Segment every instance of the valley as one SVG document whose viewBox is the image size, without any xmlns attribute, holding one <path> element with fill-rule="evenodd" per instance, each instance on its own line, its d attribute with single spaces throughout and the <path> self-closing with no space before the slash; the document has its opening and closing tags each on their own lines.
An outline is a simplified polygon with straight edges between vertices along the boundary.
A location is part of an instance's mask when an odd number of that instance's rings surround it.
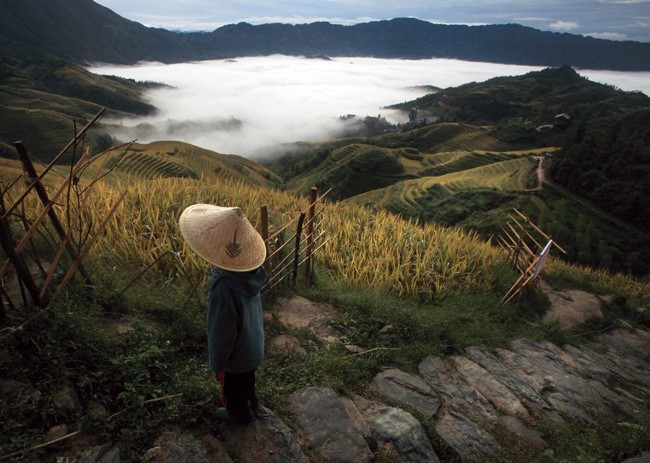
<svg viewBox="0 0 650 463">
<path fill-rule="evenodd" d="M 650 402 L 647 349 L 650 338 L 650 96 L 592 80 L 573 63 L 597 63 L 604 68 L 647 70 L 647 44 L 609 41 L 536 31 L 518 25 L 434 27 L 412 18 L 343 26 L 321 22 L 309 25 L 228 25 L 209 33 L 178 34 L 128 21 L 89 0 L 27 0 L 21 4 L 0 0 L 0 186 L 3 246 L 0 281 L 0 461 L 94 463 L 192 461 L 526 463 L 635 463 L 650 451 Z M 271 270 L 294 264 L 294 275 L 263 291 L 265 355 L 256 380 L 262 409 L 249 427 L 218 421 L 219 387 L 206 361 L 206 295 L 210 266 L 183 241 L 177 218 L 186 207 L 197 202 L 240 207 L 277 255 L 263 264 Z M 499 243 L 516 209 L 564 249 L 552 248 L 540 274 L 509 301 L 504 298 L 526 275 Z M 412 86 L 414 76 L 444 75 L 457 61 L 431 59 L 424 38 L 436 33 L 445 56 L 486 57 L 544 67 L 525 69 L 486 63 L 472 76 L 502 68 L 505 74 L 470 80 L 470 62 L 455 69 L 463 84 L 445 86 L 427 79 Z M 297 249 L 310 247 L 302 229 L 314 185 L 321 195 L 315 227 L 321 238 L 310 269 Z M 31 193 L 13 206 L 35 180 L 26 177 L 14 143 L 20 139 L 31 156 L 46 195 L 56 193 L 52 202 Z M 155 73 L 172 61 L 185 70 L 183 76 L 210 84 L 198 93 L 178 81 L 155 83 Z M 102 59 L 110 63 L 161 62 L 136 65 L 147 77 L 129 78 L 90 72 Z M 188 61 L 232 57 L 201 73 Z M 354 73 L 345 93 L 335 93 L 328 83 Z M 288 52 L 308 58 L 257 57 L 263 53 Z M 228 138 L 228 149 L 213 149 L 214 134 Z M 558 46 L 529 49 L 540 37 Z M 39 287 L 25 289 L 24 267 Z M 63 235 L 50 224 L 52 214 L 60 218 Z M 444 35 L 471 33 L 473 43 Z M 40 36 L 25 27 L 24 19 L 43 30 Z M 81 136 L 77 134 L 93 118 L 100 120 Z M 85 275 L 73 277 L 82 259 Z M 50 161 L 70 142 L 57 164 Z M 515 49 L 503 37 L 521 39 Z M 423 58 L 416 63 L 390 58 Z"/>
</svg>

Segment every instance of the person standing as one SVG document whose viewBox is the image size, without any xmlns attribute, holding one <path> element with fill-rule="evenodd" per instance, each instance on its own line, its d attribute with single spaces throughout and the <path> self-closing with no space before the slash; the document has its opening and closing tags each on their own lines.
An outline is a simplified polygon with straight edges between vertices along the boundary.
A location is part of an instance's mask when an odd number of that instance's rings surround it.
<svg viewBox="0 0 650 463">
<path fill-rule="evenodd" d="M 264 334 L 261 289 L 266 280 L 267 275 L 262 265 L 266 257 L 266 247 L 263 239 L 248 220 L 239 207 L 224 207 L 206 204 L 195 204 L 185 209 L 179 219 L 180 231 L 190 248 L 205 260 L 214 265 L 208 282 L 207 337 L 210 370 L 214 371 L 221 388 L 223 407 L 217 408 L 217 418 L 231 422 L 250 423 L 259 405 L 256 393 L 255 372 L 264 358 Z"/>
</svg>

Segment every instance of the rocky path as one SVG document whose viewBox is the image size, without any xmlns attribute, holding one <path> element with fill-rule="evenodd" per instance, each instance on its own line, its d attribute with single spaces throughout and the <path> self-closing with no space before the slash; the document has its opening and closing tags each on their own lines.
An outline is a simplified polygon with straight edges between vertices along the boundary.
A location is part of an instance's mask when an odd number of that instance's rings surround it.
<svg viewBox="0 0 650 463">
<path fill-rule="evenodd" d="M 416 462 L 438 462 L 454 454 L 465 462 L 480 462 L 503 451 L 505 445 L 522 447 L 535 455 L 548 446 L 536 428 L 541 419 L 562 422 L 568 417 L 589 425 L 602 416 L 624 415 L 633 418 L 650 400 L 650 331 L 618 329 L 602 334 L 589 346 L 560 348 L 550 343 L 519 339 L 511 342 L 507 348 L 493 349 L 477 346 L 469 347 L 464 354 L 445 358 L 430 356 L 422 359 L 416 373 L 408 373 L 387 365 L 369 384 L 370 396 L 341 396 L 329 387 L 305 387 L 286 397 L 285 403 L 290 421 L 286 424 L 275 412 L 264 408 L 251 426 L 227 425 L 220 436 L 196 436 L 180 430 L 169 430 L 160 436 L 146 456 L 151 462 L 231 462 L 234 454 L 238 462 L 312 462 L 359 463 L 375 461 Z M 325 344 L 340 342 L 328 323 L 336 311 L 333 307 L 297 297 L 279 300 L 269 313 L 290 329 L 308 330 Z M 598 299 L 575 293 L 558 294 L 550 316 L 562 317 L 562 311 L 574 314 L 566 307 L 573 304 L 576 311 L 590 311 L 590 316 L 598 316 Z M 269 340 L 269 349 L 294 350 L 300 355 L 307 355 L 296 338 L 285 335 Z M 441 440 L 435 447 L 428 438 L 422 423 L 433 427 Z M 86 459 L 68 460 L 80 462 L 120 462 L 116 460 L 94 459 L 88 454 Z M 650 463 L 650 453 L 627 462 Z M 442 447 L 447 456 L 437 454 Z"/>
</svg>

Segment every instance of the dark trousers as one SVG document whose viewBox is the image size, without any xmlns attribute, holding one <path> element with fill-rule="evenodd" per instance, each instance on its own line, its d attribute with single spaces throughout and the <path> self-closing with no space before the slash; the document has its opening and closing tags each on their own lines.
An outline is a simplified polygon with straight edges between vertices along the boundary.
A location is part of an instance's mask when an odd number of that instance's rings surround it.
<svg viewBox="0 0 650 463">
<path fill-rule="evenodd" d="M 257 399 L 255 389 L 255 370 L 238 374 L 225 371 L 218 371 L 216 375 L 221 387 L 223 405 L 229 410 L 240 410 L 249 407 L 256 408 L 257 404 Z"/>
</svg>

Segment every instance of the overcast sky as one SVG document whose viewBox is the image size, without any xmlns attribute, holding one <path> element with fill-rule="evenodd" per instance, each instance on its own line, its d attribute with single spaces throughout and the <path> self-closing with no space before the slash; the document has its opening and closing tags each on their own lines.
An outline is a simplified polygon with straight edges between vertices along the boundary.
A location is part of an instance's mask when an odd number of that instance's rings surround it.
<svg viewBox="0 0 650 463">
<path fill-rule="evenodd" d="M 476 24 L 493 24 L 516 23 L 544 30 L 566 32 L 616 40 L 633 40 L 650 42 L 650 0 L 297 0 L 163 0 L 95 0 L 100 4 L 131 20 L 150 26 L 176 30 L 213 30 L 223 25 L 241 22 L 256 24 L 273 22 L 292 23 L 310 23 L 316 21 L 326 21 L 342 24 L 349 24 L 402 17 L 413 17 L 437 23 Z"/>
</svg>

